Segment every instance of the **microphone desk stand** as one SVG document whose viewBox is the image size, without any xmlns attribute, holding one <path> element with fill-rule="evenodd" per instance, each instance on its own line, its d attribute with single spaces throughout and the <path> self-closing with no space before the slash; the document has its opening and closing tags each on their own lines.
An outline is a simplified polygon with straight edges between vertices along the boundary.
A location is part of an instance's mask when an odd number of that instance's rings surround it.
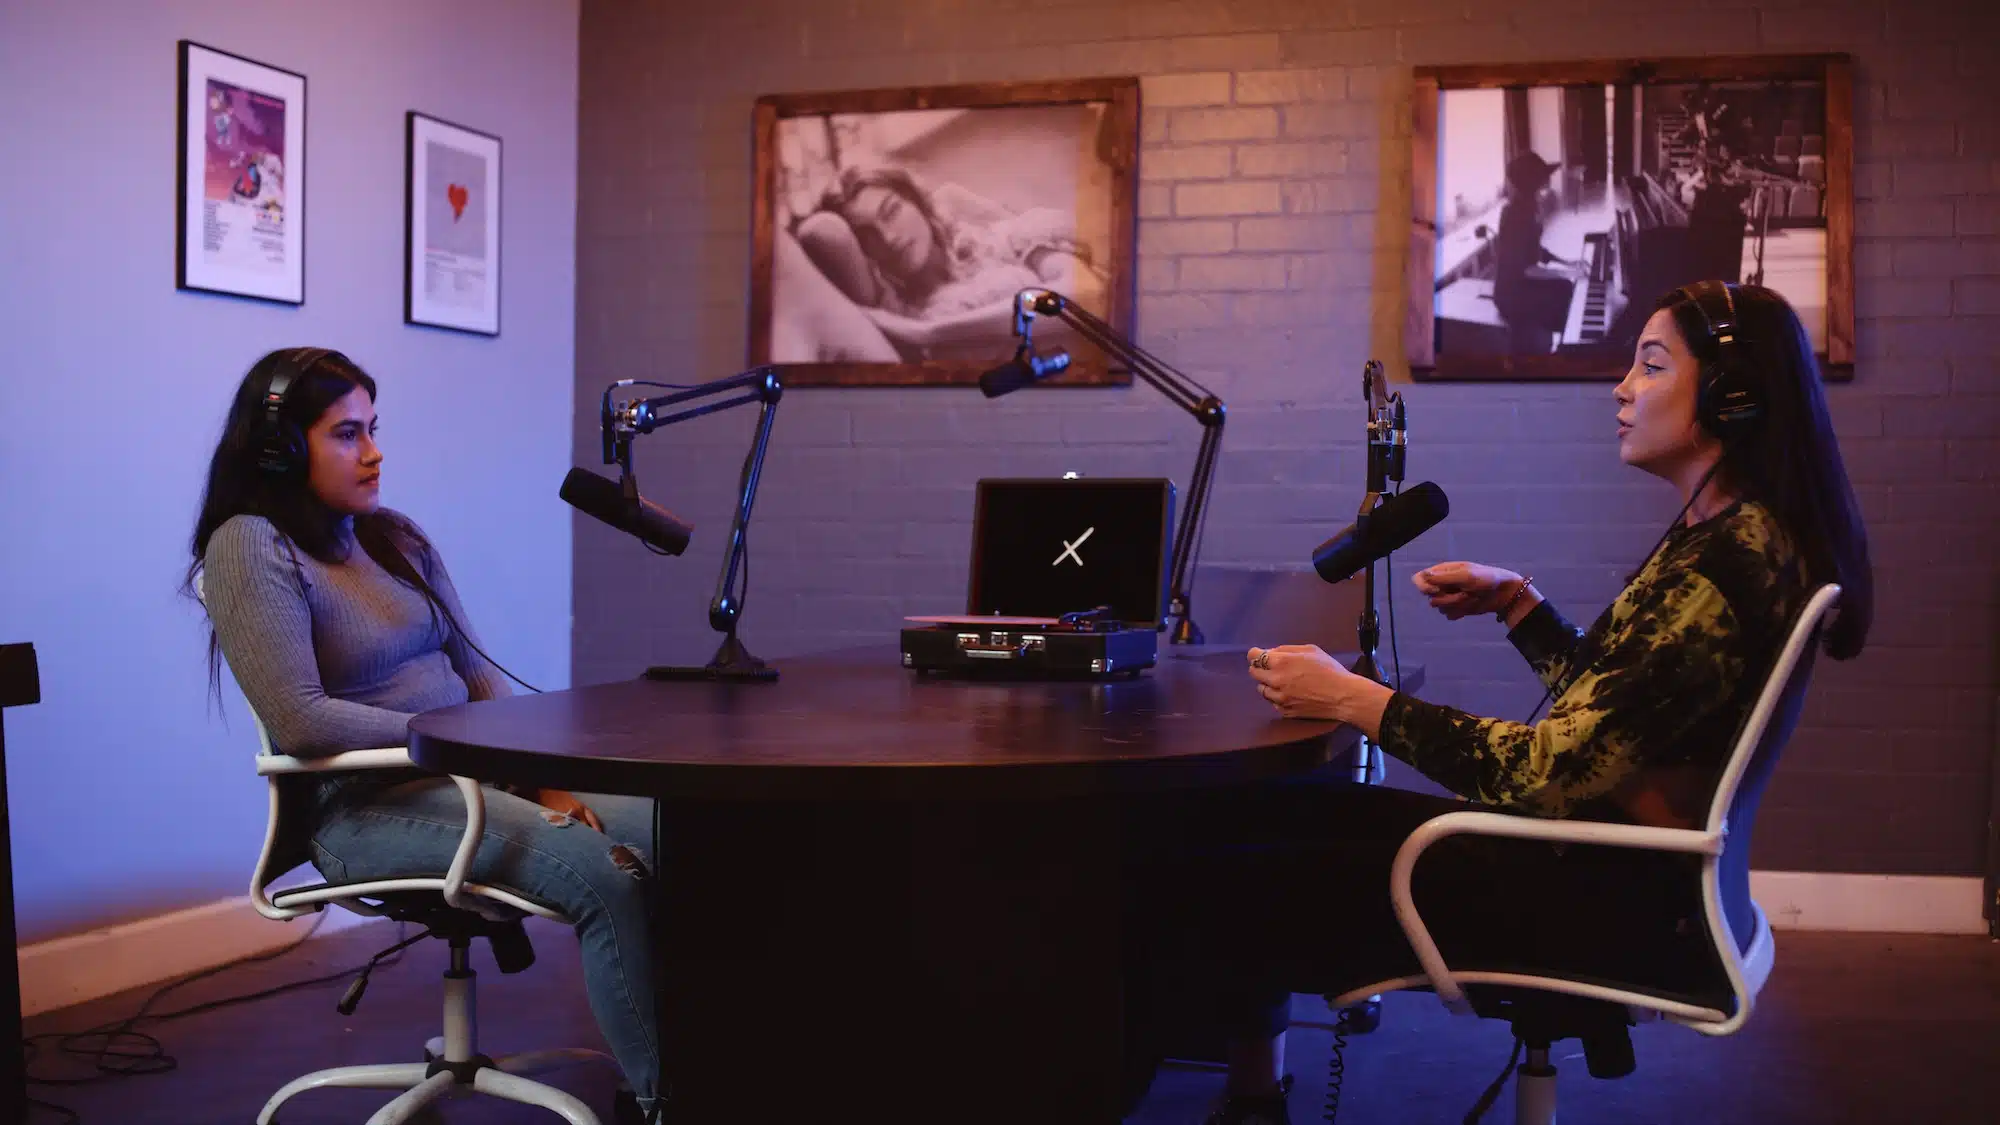
<svg viewBox="0 0 2000 1125">
<path fill-rule="evenodd" d="M 1188 502 L 1177 527 L 1171 555 L 1168 606 L 1169 644 L 1203 644 L 1204 636 L 1192 617 L 1191 596 L 1193 573 L 1226 416 L 1224 404 L 1213 393 L 1111 328 L 1109 324 L 1061 294 L 1045 289 L 1023 290 L 1016 299 L 1015 331 L 1026 350 L 1030 344 L 1031 322 L 1035 315 L 1051 316 L 1065 324 L 1194 417 L 1204 427 L 1189 485 Z"/>
<path fill-rule="evenodd" d="M 1363 380 L 1364 401 L 1368 404 L 1366 490 L 1354 523 L 1357 538 L 1364 538 L 1369 521 L 1393 480 L 1400 487 L 1404 474 L 1405 446 L 1401 443 L 1404 409 L 1400 394 L 1388 397 L 1386 376 L 1380 361 L 1369 360 L 1364 367 Z M 1376 604 L 1375 562 L 1371 561 L 1363 569 L 1363 596 L 1357 631 L 1359 658 L 1351 671 L 1386 686 L 1390 683 L 1377 662 L 1380 633 Z M 1359 784 L 1379 783 L 1386 767 L 1379 744 L 1364 735 L 1354 751 L 1353 780 Z"/>
<path fill-rule="evenodd" d="M 637 507 L 637 484 L 631 468 L 631 438 L 666 426 L 755 401 L 762 404 L 753 443 L 740 479 L 728 545 L 708 615 L 710 626 L 723 637 L 710 662 L 700 666 L 657 666 L 646 668 L 643 678 L 666 681 L 775 682 L 779 671 L 750 653 L 737 635 L 744 595 L 736 591 L 736 579 L 745 555 L 746 533 L 776 411 L 783 389 L 776 367 L 766 366 L 655 398 L 622 403 L 614 410 L 607 390 L 602 420 L 604 462 L 618 464 L 626 503 Z M 675 410 L 684 404 L 734 393 L 732 397 Z"/>
</svg>

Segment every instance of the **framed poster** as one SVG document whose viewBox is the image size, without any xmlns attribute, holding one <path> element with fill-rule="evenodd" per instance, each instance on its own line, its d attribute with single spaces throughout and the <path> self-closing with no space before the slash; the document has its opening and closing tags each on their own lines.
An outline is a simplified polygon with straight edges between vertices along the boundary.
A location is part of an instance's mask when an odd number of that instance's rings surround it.
<svg viewBox="0 0 2000 1125">
<path fill-rule="evenodd" d="M 405 322 L 487 335 L 498 335 L 500 316 L 500 274 L 501 139 L 413 111 L 406 121 Z"/>
<path fill-rule="evenodd" d="M 179 54 L 176 287 L 299 305 L 304 301 L 304 216 L 306 77 L 182 39 Z"/>
<path fill-rule="evenodd" d="M 1139 92 L 1137 78 L 1118 78 L 768 96 L 756 102 L 749 365 L 778 364 L 788 385 L 968 385 L 1012 353 L 1013 298 L 1024 288 L 1048 288 L 1067 296 L 1130 337 L 1133 303 Z M 1075 362 L 1053 385 L 1124 383 L 1131 377 L 1050 319 L 1037 327 L 1037 346 L 1065 346 Z"/>
<path fill-rule="evenodd" d="M 1824 55 L 1419 68 L 1414 76 L 1413 235 L 1407 278 L 1406 350 L 1416 379 L 1617 380 L 1629 365 L 1637 336 L 1660 297 L 1683 285 L 1708 279 L 1762 285 L 1781 293 L 1798 312 L 1829 379 L 1851 378 L 1854 346 L 1851 70 L 1847 56 Z"/>
</svg>

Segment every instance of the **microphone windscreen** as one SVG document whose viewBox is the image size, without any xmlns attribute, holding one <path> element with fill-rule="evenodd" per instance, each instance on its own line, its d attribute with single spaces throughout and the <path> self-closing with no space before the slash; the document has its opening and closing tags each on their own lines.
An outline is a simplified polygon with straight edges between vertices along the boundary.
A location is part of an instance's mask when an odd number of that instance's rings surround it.
<svg viewBox="0 0 2000 1125">
<path fill-rule="evenodd" d="M 1312 554 L 1313 565 L 1322 578 L 1329 583 L 1344 580 L 1371 563 L 1401 548 L 1447 517 L 1449 510 L 1448 500 L 1442 489 L 1432 482 L 1423 482 L 1383 502 L 1370 515 L 1365 527 L 1359 531 L 1351 525 L 1317 547 Z"/>
<path fill-rule="evenodd" d="M 626 500 L 619 483 L 577 466 L 567 474 L 559 491 L 560 498 L 577 509 L 670 555 L 680 555 L 691 540 L 692 527 L 664 509 L 643 499 L 638 500 L 636 512 Z"/>
<path fill-rule="evenodd" d="M 1034 372 L 1023 358 L 1017 357 L 985 372 L 978 379 L 979 386 L 985 397 L 996 398 L 1012 392 L 1028 385 L 1034 381 Z"/>
</svg>

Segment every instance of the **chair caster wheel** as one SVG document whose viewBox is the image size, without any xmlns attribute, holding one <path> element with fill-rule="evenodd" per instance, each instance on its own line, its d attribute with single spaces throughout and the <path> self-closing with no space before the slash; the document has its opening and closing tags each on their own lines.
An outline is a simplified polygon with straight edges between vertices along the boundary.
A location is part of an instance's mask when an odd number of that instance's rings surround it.
<svg viewBox="0 0 2000 1125">
<path fill-rule="evenodd" d="M 1339 1014 L 1348 1034 L 1368 1034 L 1378 1029 L 1382 1019 L 1382 1004 L 1379 998 L 1371 998 L 1343 1008 Z"/>
</svg>

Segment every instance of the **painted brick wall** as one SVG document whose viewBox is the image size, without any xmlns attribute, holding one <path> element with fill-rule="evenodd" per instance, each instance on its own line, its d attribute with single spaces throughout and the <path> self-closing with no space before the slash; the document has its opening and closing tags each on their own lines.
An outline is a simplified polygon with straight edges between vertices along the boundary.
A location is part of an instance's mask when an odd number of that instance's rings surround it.
<svg viewBox="0 0 2000 1125">
<path fill-rule="evenodd" d="M 1871 524 L 1880 592 L 1874 645 L 1852 665 L 1824 664 L 1804 730 L 1787 757 L 1759 825 L 1760 867 L 1969 875 L 1983 869 L 1999 607 L 1995 566 L 2000 387 L 2000 102 L 1984 84 L 2000 59 L 2000 6 L 1966 3 L 1683 3 L 1664 19 L 1615 0 L 1393 0 L 985 4 L 964 0 L 752 0 L 701 6 L 588 1 L 582 7 L 577 462 L 597 464 L 597 394 L 614 377 L 717 378 L 743 366 L 750 220 L 750 106 L 760 93 L 1136 73 L 1143 78 L 1138 331 L 1142 342 L 1220 393 L 1232 412 L 1203 557 L 1208 564 L 1300 567 L 1314 542 L 1349 519 L 1361 491 L 1359 369 L 1371 355 L 1404 378 L 1399 333 L 1407 204 L 1409 67 L 1426 64 L 1674 54 L 1848 51 L 1856 57 L 1858 376 L 1830 393 L 1839 434 Z M 785 397 L 755 521 L 745 640 L 767 657 L 891 639 L 900 615 L 962 605 L 974 480 L 1002 474 L 1170 474 L 1185 484 L 1196 429 L 1147 388 L 1026 393 L 990 403 L 971 390 L 794 390 Z M 1675 508 L 1666 488 L 1616 462 L 1609 386 L 1410 385 L 1411 475 L 1447 488 L 1454 514 L 1395 564 L 1403 654 L 1430 667 L 1430 697 L 1485 713 L 1521 717 L 1539 692 L 1492 622 L 1445 623 L 1420 609 L 1406 582 L 1412 567 L 1463 556 L 1524 570 L 1578 619 L 1596 614 Z M 715 643 L 705 626 L 735 474 L 752 427 L 746 410 L 645 438 L 637 464 L 646 492 L 699 522 L 698 545 L 680 560 L 659 559 L 586 519 L 576 528 L 574 670 L 578 683 L 628 677 L 648 663 L 705 660 Z"/>
</svg>

